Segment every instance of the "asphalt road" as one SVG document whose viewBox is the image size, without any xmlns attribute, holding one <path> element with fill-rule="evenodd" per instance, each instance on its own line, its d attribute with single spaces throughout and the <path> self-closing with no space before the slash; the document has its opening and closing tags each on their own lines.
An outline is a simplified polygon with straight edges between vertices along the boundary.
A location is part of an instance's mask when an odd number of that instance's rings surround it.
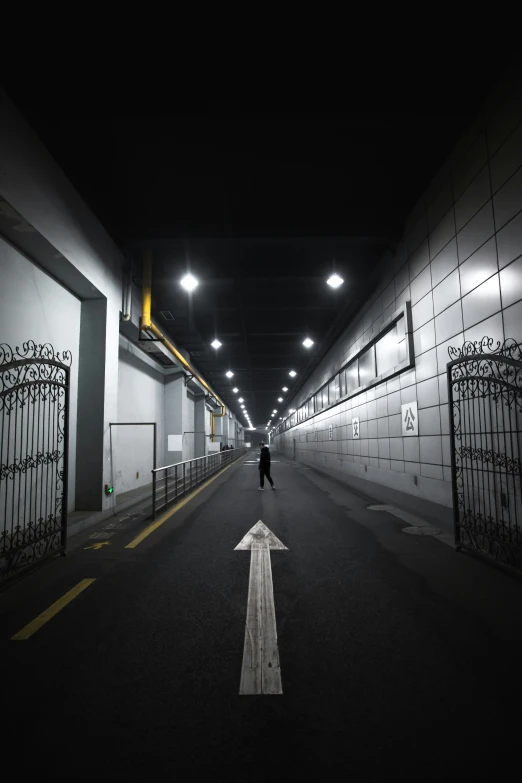
<svg viewBox="0 0 522 783">
<path fill-rule="evenodd" d="M 332 779 L 383 780 L 396 773 L 407 779 L 438 781 L 458 773 L 480 778 L 519 766 L 519 711 L 521 647 L 520 613 L 522 586 L 514 579 L 431 538 L 404 535 L 405 523 L 385 512 L 368 511 L 372 499 L 353 492 L 328 477 L 273 454 L 276 491 L 257 492 L 257 470 L 247 454 L 132 550 L 124 548 L 146 524 L 142 516 L 127 516 L 100 549 L 88 549 L 107 522 L 73 538 L 69 557 L 55 561 L 0 594 L 3 730 L 1 736 L 4 766 L 23 774 L 52 774 L 53 779 L 141 780 L 219 778 L 232 780 L 295 779 L 332 774 Z M 257 520 L 262 520 L 289 549 L 271 553 L 283 695 L 239 696 L 251 554 L 233 549 Z M 10 642 L 11 636 L 84 578 L 97 580 L 29 639 Z"/>
</svg>

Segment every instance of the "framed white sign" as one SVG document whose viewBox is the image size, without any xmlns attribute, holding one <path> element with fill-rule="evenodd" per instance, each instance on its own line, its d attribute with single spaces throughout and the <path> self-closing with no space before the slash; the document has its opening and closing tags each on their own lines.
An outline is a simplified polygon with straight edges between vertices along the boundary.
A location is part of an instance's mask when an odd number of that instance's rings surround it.
<svg viewBox="0 0 522 783">
<path fill-rule="evenodd" d="M 418 417 L 417 400 L 401 405 L 402 433 L 403 436 L 417 436 L 419 431 L 418 428 Z"/>
<path fill-rule="evenodd" d="M 359 419 L 358 417 L 356 418 L 352 418 L 352 427 L 353 439 L 360 439 L 360 432 Z"/>
</svg>

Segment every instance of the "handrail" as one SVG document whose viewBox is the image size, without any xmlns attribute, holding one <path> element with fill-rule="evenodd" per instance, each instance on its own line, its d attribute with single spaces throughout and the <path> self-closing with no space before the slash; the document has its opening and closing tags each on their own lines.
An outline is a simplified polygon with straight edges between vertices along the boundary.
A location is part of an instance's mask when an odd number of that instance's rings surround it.
<svg viewBox="0 0 522 783">
<path fill-rule="evenodd" d="M 185 496 L 196 487 L 202 485 L 205 481 L 225 467 L 229 466 L 241 458 L 248 449 L 244 446 L 215 453 L 157 468 L 152 470 L 152 519 L 154 520 L 159 511 L 164 511 L 181 497 Z"/>
<path fill-rule="evenodd" d="M 229 449 L 225 452 L 221 451 L 188 460 L 183 461 L 160 467 L 152 470 L 152 473 L 171 468 L 194 461 L 210 458 L 220 454 L 233 452 L 245 447 L 237 447 L 233 449 Z"/>
</svg>

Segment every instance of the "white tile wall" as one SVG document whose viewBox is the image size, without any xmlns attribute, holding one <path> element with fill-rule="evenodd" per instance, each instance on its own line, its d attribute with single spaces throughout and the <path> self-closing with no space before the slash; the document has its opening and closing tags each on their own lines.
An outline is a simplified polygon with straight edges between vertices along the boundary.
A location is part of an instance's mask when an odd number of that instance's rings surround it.
<svg viewBox="0 0 522 783">
<path fill-rule="evenodd" d="M 296 431 L 305 436 L 297 442 L 297 458 L 325 469 L 373 480 L 451 505 L 450 464 L 450 426 L 446 368 L 450 359 L 448 347 L 460 348 L 465 341 L 480 341 L 485 335 L 501 343 L 509 337 L 522 342 L 522 104 L 507 101 L 499 110 L 491 105 L 463 137 L 409 217 L 404 238 L 398 245 L 395 257 L 384 257 L 380 269 L 381 279 L 376 290 L 303 387 L 300 395 L 289 402 L 295 409 L 323 385 L 352 351 L 359 347 L 362 336 L 375 333 L 383 319 L 406 301 L 411 301 L 415 367 L 334 408 L 317 415 L 314 419 L 277 437 L 275 447 L 292 449 Z M 417 400 L 419 436 L 402 437 L 401 404 Z M 351 417 L 360 417 L 360 440 L 352 440 Z M 328 423 L 334 425 L 334 441 L 328 441 Z M 312 435 L 316 428 L 320 431 L 317 442 Z"/>
<path fill-rule="evenodd" d="M 460 231 L 471 219 L 486 203 L 491 198 L 490 177 L 489 166 L 485 165 L 470 184 L 455 204 L 455 219 L 457 231 Z"/>
<path fill-rule="evenodd" d="M 522 123 L 520 123 L 513 133 L 508 138 L 502 146 L 491 159 L 491 177 L 493 192 L 499 190 L 522 164 Z"/>
<path fill-rule="evenodd" d="M 457 243 L 460 264 L 464 261 L 493 235 L 494 231 L 493 214 L 493 209 L 491 199 L 482 208 L 464 227 L 457 235 Z"/>
<path fill-rule="evenodd" d="M 496 237 L 497 243 L 499 268 L 502 268 L 513 260 L 522 255 L 522 212 L 520 212 L 503 228 L 497 233 Z"/>
<path fill-rule="evenodd" d="M 463 297 L 498 271 L 497 259 L 496 240 L 494 236 L 460 265 L 459 270 L 460 278 L 461 294 Z"/>
<path fill-rule="evenodd" d="M 433 259 L 447 244 L 455 234 L 455 223 L 454 208 L 452 207 L 446 214 L 430 234 L 429 242 L 430 246 L 430 257 Z"/>
<path fill-rule="evenodd" d="M 463 330 L 462 309 L 461 301 L 453 304 L 435 319 L 435 326 L 437 343 L 443 342 L 456 335 Z"/>
<path fill-rule="evenodd" d="M 503 226 L 517 214 L 522 208 L 522 166 L 502 187 L 495 195 L 493 201 L 494 205 L 495 219 L 497 230 Z"/>
<path fill-rule="evenodd" d="M 468 328 L 479 322 L 484 320 L 500 310 L 500 294 L 499 277 L 497 273 L 468 294 L 462 299 L 462 305 L 464 329 Z"/>
<path fill-rule="evenodd" d="M 440 283 L 433 289 L 433 295 L 434 315 L 436 316 L 460 299 L 460 283 L 459 270 L 457 269 L 451 273 Z"/>
<path fill-rule="evenodd" d="M 508 307 L 522 298 L 522 256 L 520 258 L 502 269 L 499 276 L 500 280 L 502 301 L 502 307 Z"/>
<path fill-rule="evenodd" d="M 433 287 L 437 285 L 454 269 L 458 266 L 457 243 L 454 237 L 433 260 L 431 264 L 432 280 Z"/>
</svg>

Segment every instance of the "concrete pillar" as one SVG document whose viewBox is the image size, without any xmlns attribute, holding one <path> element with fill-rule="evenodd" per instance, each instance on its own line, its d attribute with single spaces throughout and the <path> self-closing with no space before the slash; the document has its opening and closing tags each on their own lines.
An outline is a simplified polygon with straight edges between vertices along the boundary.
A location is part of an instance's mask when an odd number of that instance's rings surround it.
<svg viewBox="0 0 522 783">
<path fill-rule="evenodd" d="M 212 430 L 211 425 L 211 411 L 207 408 L 205 408 L 205 430 L 206 434 L 205 443 L 208 444 L 211 440 L 211 434 Z M 206 452 L 209 453 L 208 445 L 206 445 Z"/>
<path fill-rule="evenodd" d="M 165 397 L 165 451 L 167 464 L 174 464 L 183 460 L 182 400 L 185 393 L 185 389 L 183 377 L 177 376 L 167 376 L 165 380 L 165 385 L 164 389 Z"/>
<path fill-rule="evenodd" d="M 226 413 L 222 420 L 223 426 L 223 444 L 229 445 L 233 445 L 231 442 L 231 437 L 229 431 L 229 415 L 230 414 Z"/>
<path fill-rule="evenodd" d="M 190 460 L 195 458 L 195 432 L 196 428 L 195 423 L 195 399 L 186 387 L 182 396 L 182 421 L 183 443 L 183 461 Z"/>
<path fill-rule="evenodd" d="M 202 397 L 195 400 L 195 413 L 194 417 L 196 434 L 195 435 L 195 457 L 201 457 L 207 454 L 206 444 L 207 439 L 205 433 L 206 429 L 205 425 L 207 416 L 205 402 L 205 398 Z"/>
<path fill-rule="evenodd" d="M 224 444 L 223 435 L 223 421 L 224 417 L 215 417 L 214 422 L 214 440 L 219 443 Z"/>
<path fill-rule="evenodd" d="M 76 509 L 97 511 L 103 508 L 104 463 L 102 457 L 104 453 L 105 382 L 107 309 L 107 300 L 84 300 L 81 307 L 78 381 L 76 488 Z"/>
</svg>

